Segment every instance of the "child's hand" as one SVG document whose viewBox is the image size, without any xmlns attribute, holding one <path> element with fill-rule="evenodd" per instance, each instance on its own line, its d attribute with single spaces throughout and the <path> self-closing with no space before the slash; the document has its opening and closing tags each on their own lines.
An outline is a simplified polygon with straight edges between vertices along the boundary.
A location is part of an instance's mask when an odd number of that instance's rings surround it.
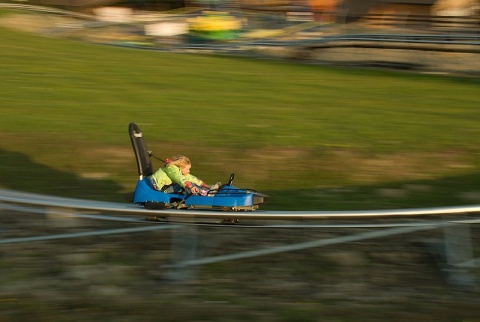
<svg viewBox="0 0 480 322">
<path fill-rule="evenodd" d="M 200 189 L 198 187 L 194 186 L 190 189 L 192 194 L 196 195 L 200 193 Z"/>
</svg>

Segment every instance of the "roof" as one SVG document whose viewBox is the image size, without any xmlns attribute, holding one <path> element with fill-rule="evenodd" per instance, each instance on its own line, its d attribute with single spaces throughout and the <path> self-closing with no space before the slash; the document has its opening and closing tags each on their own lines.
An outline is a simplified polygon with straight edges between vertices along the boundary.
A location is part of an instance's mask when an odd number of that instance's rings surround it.
<svg viewBox="0 0 480 322">
<path fill-rule="evenodd" d="M 381 0 L 380 3 L 396 4 L 400 4 L 427 5 L 432 5 L 437 1 L 435 0 L 393 0 Z"/>
<path fill-rule="evenodd" d="M 436 0 L 339 0 L 338 2 L 337 9 L 346 12 L 347 15 L 363 15 L 368 13 L 371 8 L 385 4 L 399 4 L 422 5 L 433 6 Z"/>
</svg>

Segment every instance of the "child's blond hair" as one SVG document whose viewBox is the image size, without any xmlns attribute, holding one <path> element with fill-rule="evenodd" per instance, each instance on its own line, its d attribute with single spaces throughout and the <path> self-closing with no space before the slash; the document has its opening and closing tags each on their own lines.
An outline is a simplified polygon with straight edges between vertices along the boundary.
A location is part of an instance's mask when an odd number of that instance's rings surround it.
<svg viewBox="0 0 480 322">
<path fill-rule="evenodd" d="M 191 164 L 191 162 L 189 158 L 183 155 L 175 155 L 177 156 L 173 156 L 170 160 L 169 165 L 174 165 L 180 168 L 182 168 L 186 166 Z"/>
</svg>

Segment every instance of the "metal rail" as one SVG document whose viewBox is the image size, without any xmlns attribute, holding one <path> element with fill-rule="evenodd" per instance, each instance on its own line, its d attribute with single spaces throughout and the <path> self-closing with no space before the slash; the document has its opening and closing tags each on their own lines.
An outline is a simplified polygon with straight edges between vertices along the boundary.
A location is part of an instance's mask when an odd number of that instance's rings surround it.
<svg viewBox="0 0 480 322">
<path fill-rule="evenodd" d="M 134 213 L 154 215 L 161 215 L 174 218 L 179 217 L 224 219 L 229 218 L 261 219 L 266 220 L 295 220 L 345 218 L 362 218 L 387 217 L 418 216 L 448 214 L 460 214 L 480 212 L 480 205 L 475 205 L 451 207 L 420 208 L 404 209 L 368 210 L 338 211 L 263 211 L 241 212 L 229 212 L 205 210 L 179 210 L 175 209 L 157 210 L 148 210 L 136 205 L 116 203 L 112 202 L 94 201 L 70 198 L 66 198 L 47 196 L 38 194 L 12 191 L 13 190 L 0 189 L 0 201 L 21 204 L 41 206 L 60 207 L 122 213 Z"/>
<path fill-rule="evenodd" d="M 480 219 L 459 219 L 444 221 L 446 220 L 426 220 L 411 222 L 369 223 L 332 223 L 332 222 L 321 224 L 312 223 L 308 224 L 269 224 L 270 220 L 265 220 L 260 223 L 234 224 L 223 224 L 219 222 L 191 221 L 183 221 L 179 222 L 171 221 L 161 221 L 149 220 L 148 218 L 142 219 L 135 217 L 121 217 L 110 215 L 89 214 L 79 213 L 73 213 L 70 211 L 62 211 L 59 207 L 56 211 L 55 209 L 36 208 L 29 206 L 24 206 L 0 202 L 0 209 L 18 212 L 42 214 L 54 214 L 59 216 L 84 219 L 98 220 L 129 223 L 154 224 L 170 225 L 175 224 L 203 226 L 222 228 L 259 228 L 280 229 L 303 228 L 301 229 L 312 228 L 381 228 L 404 227 L 440 226 L 448 222 L 454 224 L 472 224 L 479 223 Z"/>
<path fill-rule="evenodd" d="M 479 224 L 480 219 L 475 218 L 448 220 L 424 220 L 419 222 L 380 224 L 371 223 L 353 224 L 295 225 L 249 225 L 245 226 L 227 225 L 233 228 L 303 228 L 307 227 L 376 228 L 378 230 L 312 241 L 210 257 L 196 258 L 198 233 L 198 226 L 202 225 L 195 222 L 195 218 L 225 218 L 229 216 L 235 218 L 262 219 L 266 220 L 285 219 L 297 220 L 301 219 L 386 218 L 411 216 L 480 213 L 480 206 L 439 207 L 434 208 L 361 211 L 323 212 L 295 212 L 267 211 L 255 213 L 248 212 L 234 213 L 209 211 L 173 210 L 160 211 L 148 210 L 116 203 L 92 201 L 70 198 L 57 197 L 0 189 L 0 209 L 39 213 L 50 213 L 87 219 L 108 220 L 123 222 L 148 223 L 147 221 L 134 218 L 89 214 L 78 214 L 51 208 L 86 209 L 97 211 L 168 215 L 174 219 L 187 219 L 187 223 L 154 225 L 61 234 L 3 239 L 0 244 L 20 243 L 112 234 L 129 233 L 169 229 L 173 229 L 171 248 L 172 264 L 161 266 L 167 268 L 166 277 L 173 280 L 182 280 L 192 277 L 193 267 L 212 263 L 274 254 L 342 243 L 443 228 L 444 232 L 443 251 L 435 255 L 443 259 L 439 264 L 443 270 L 447 272 L 450 283 L 456 287 L 470 289 L 476 287 L 476 279 L 467 269 L 479 267 L 480 258 L 473 258 L 469 224 Z M 49 209 L 32 208 L 32 206 L 45 207 Z M 216 225 L 223 228 L 226 226 Z"/>
<path fill-rule="evenodd" d="M 425 230 L 433 229 L 450 224 L 444 223 L 439 226 L 431 226 L 401 227 L 371 231 L 354 235 L 350 235 L 312 241 L 301 243 L 280 246 L 237 253 L 190 260 L 167 266 L 171 267 L 194 266 L 239 259 L 242 259 L 279 253 L 306 249 L 311 248 L 343 243 L 370 239 L 414 232 Z"/>
<path fill-rule="evenodd" d="M 321 45 L 326 46 L 341 42 L 380 42 L 385 44 L 392 43 L 418 44 L 461 45 L 470 45 L 475 46 L 480 45 L 480 35 L 452 34 L 383 34 L 349 34 L 329 36 L 317 38 L 298 40 L 286 40 L 282 41 L 278 40 L 265 40 L 253 41 L 251 45 L 278 46 L 319 46 Z"/>
<path fill-rule="evenodd" d="M 38 12 L 43 12 L 62 15 L 85 19 L 90 20 L 95 20 L 98 19 L 94 16 L 81 13 L 72 11 L 59 9 L 52 7 L 45 6 L 29 5 L 24 4 L 6 3 L 0 3 L 0 8 L 14 9 L 19 10 L 26 10 Z"/>
<path fill-rule="evenodd" d="M 7 244 L 20 243 L 53 240 L 69 238 L 85 237 L 105 235 L 120 234 L 140 232 L 161 230 L 178 228 L 173 225 L 158 225 L 156 226 L 148 226 L 138 227 L 124 228 L 112 229 L 73 233 L 57 234 L 42 236 L 21 237 L 15 238 L 4 239 L 0 240 L 0 244 Z"/>
<path fill-rule="evenodd" d="M 480 212 L 480 205 L 473 205 L 445 207 L 402 209 L 372 210 L 348 211 L 263 211 L 241 212 L 227 212 L 204 210 L 178 210 L 174 209 L 160 210 L 148 210 L 136 205 L 109 202 L 93 201 L 71 198 L 54 197 L 30 193 L 20 192 L 4 189 L 0 189 L 0 201 L 14 203 L 42 206 L 61 207 L 123 213 L 134 213 L 164 216 L 175 218 L 201 218 L 224 219 L 228 218 L 249 219 L 274 220 L 297 220 L 318 219 L 351 218 L 371 218 L 394 217 L 403 217 L 433 215 L 448 214 L 460 214 Z"/>
</svg>

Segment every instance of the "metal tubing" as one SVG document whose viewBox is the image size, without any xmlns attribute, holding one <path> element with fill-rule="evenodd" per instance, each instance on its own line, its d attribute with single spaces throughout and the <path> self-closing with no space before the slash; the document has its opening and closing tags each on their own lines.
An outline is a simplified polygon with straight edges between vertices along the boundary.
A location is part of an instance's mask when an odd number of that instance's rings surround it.
<svg viewBox="0 0 480 322">
<path fill-rule="evenodd" d="M 399 209 L 348 211 L 263 211 L 241 212 L 230 212 L 199 210 L 179 210 L 175 209 L 159 210 L 148 210 L 136 205 L 108 202 L 92 201 L 70 198 L 66 198 L 46 196 L 36 194 L 16 192 L 4 189 L 0 189 L 0 201 L 41 206 L 52 206 L 103 211 L 111 211 L 125 213 L 138 213 L 171 217 L 180 217 L 228 219 L 228 218 L 239 219 L 290 220 L 313 219 L 352 218 L 368 218 L 381 217 L 434 215 L 447 214 L 460 214 L 480 212 L 480 205 L 473 205 L 450 207 Z"/>
</svg>

